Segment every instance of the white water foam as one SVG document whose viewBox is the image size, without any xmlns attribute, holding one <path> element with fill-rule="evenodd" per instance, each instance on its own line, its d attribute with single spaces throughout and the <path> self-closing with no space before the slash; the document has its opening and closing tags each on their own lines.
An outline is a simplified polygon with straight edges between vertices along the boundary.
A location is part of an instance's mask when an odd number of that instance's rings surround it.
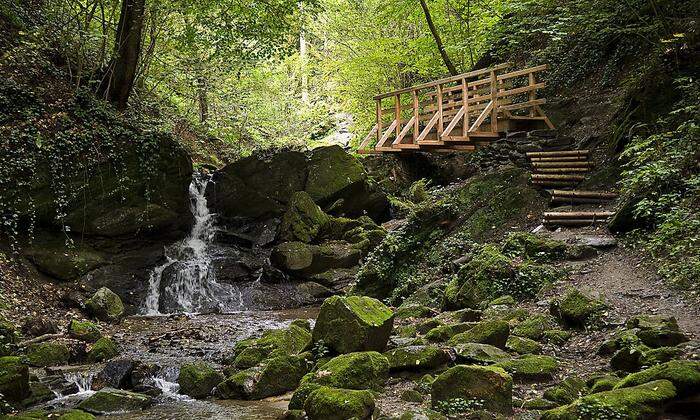
<svg viewBox="0 0 700 420">
<path fill-rule="evenodd" d="M 169 303 L 165 312 L 173 312 L 173 306 L 177 307 L 176 312 L 192 313 L 216 307 L 219 302 L 227 302 L 226 309 L 244 309 L 241 293 L 236 286 L 217 283 L 209 247 L 216 232 L 215 214 L 211 213 L 208 207 L 205 193 L 209 178 L 200 174 L 195 174 L 189 188 L 191 202 L 190 206 L 195 222 L 188 237 L 177 245 L 166 250 L 166 263 L 154 268 L 150 275 L 148 292 L 143 311 L 147 315 L 158 315 L 162 313 L 163 299 L 168 299 Z M 170 283 L 162 288 L 163 272 L 175 265 L 175 272 Z"/>
</svg>

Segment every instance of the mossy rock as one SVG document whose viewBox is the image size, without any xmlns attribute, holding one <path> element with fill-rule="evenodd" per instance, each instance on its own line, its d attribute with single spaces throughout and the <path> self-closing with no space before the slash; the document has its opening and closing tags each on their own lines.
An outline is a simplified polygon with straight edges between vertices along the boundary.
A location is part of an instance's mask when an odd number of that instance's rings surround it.
<svg viewBox="0 0 700 420">
<path fill-rule="evenodd" d="M 84 411 L 80 410 L 73 409 L 63 413 L 58 417 L 58 420 L 94 420 L 95 416 L 91 414 Z"/>
<path fill-rule="evenodd" d="M 278 420 L 305 420 L 307 419 L 306 414 L 303 410 L 304 409 L 287 409 L 279 418 L 278 416 Z"/>
<path fill-rule="evenodd" d="M 45 367 L 63 365 L 67 364 L 69 361 L 71 353 L 67 345 L 60 342 L 51 341 L 38 344 L 32 345 L 27 352 L 27 360 L 31 366 L 41 367 Z"/>
<path fill-rule="evenodd" d="M 25 407 L 33 406 L 52 400 L 56 398 L 56 396 L 52 390 L 45 384 L 39 381 L 34 380 L 30 380 L 30 396 L 22 401 L 21 405 Z"/>
<path fill-rule="evenodd" d="M 554 240 L 539 236 L 526 232 L 516 232 L 509 235 L 505 241 L 502 248 L 502 252 L 507 255 L 517 256 L 538 261 L 546 261 L 564 259 L 567 255 L 567 246 L 563 241 Z"/>
<path fill-rule="evenodd" d="M 570 289 L 562 299 L 553 301 L 550 306 L 550 312 L 564 324 L 569 327 L 581 328 L 593 321 L 596 316 L 607 307 L 602 301 L 591 298 L 585 295 L 580 291 L 576 289 Z"/>
<path fill-rule="evenodd" d="M 423 400 L 423 395 L 419 392 L 415 390 L 411 389 L 407 389 L 402 392 L 400 398 L 404 401 L 408 402 L 421 403 Z"/>
<path fill-rule="evenodd" d="M 102 335 L 99 328 L 96 324 L 89 321 L 80 321 L 74 319 L 70 321 L 68 328 L 68 334 L 73 338 L 83 341 L 91 343 L 96 341 L 100 339 Z"/>
<path fill-rule="evenodd" d="M 290 326 L 295 326 L 303 329 L 307 331 L 311 332 L 311 324 L 309 320 L 307 319 L 294 319 L 290 324 Z"/>
<path fill-rule="evenodd" d="M 663 347 L 652 349 L 638 341 L 628 339 L 624 339 L 619 345 L 619 349 L 615 352 L 610 360 L 610 365 L 613 369 L 628 372 L 635 372 L 646 366 L 653 366 L 679 358 L 683 353 L 682 349 L 675 347 Z"/>
<path fill-rule="evenodd" d="M 313 382 L 306 382 L 302 381 L 298 387 L 294 392 L 289 402 L 288 407 L 291 410 L 298 410 L 303 409 L 307 398 L 313 391 L 323 386 Z"/>
<path fill-rule="evenodd" d="M 423 346 L 416 346 L 400 347 L 384 353 L 389 362 L 390 371 L 399 371 L 428 370 L 435 369 L 450 362 L 450 356 L 442 349 L 435 346 L 427 345 Z"/>
<path fill-rule="evenodd" d="M 92 249 L 85 246 L 79 245 L 73 248 L 68 248 L 63 240 L 48 239 L 23 250 L 23 254 L 36 266 L 39 271 L 53 278 L 64 281 L 70 281 L 78 278 L 92 270 L 106 264 L 103 256 Z"/>
<path fill-rule="evenodd" d="M 686 335 L 679 331 L 670 330 L 666 328 L 663 327 L 659 328 L 647 329 L 639 330 L 636 334 L 644 344 L 652 348 L 665 347 L 671 347 L 689 341 L 689 339 Z"/>
<path fill-rule="evenodd" d="M 475 343 L 463 343 L 455 346 L 454 349 L 457 359 L 460 363 L 485 365 L 494 364 L 511 358 L 510 354 L 496 347 L 487 344 Z"/>
<path fill-rule="evenodd" d="M 676 389 L 670 381 L 664 380 L 658 380 L 634 387 L 611 390 L 589 395 L 581 398 L 568 405 L 544 412 L 541 420 L 576 420 L 582 418 L 626 418 L 635 419 L 652 417 L 666 403 L 676 397 Z"/>
<path fill-rule="evenodd" d="M 482 311 L 482 320 L 497 320 L 506 321 L 512 324 L 517 321 L 520 322 L 526 319 L 530 316 L 530 312 L 526 309 L 521 307 L 516 307 L 505 305 L 491 305 Z"/>
<path fill-rule="evenodd" d="M 650 330 L 657 329 L 672 331 L 679 331 L 679 327 L 676 318 L 662 315 L 638 315 L 632 317 L 627 320 L 626 325 L 628 329 Z"/>
<path fill-rule="evenodd" d="M 536 341 L 528 338 L 521 337 L 510 335 L 508 338 L 505 346 L 507 350 L 520 354 L 540 354 L 542 351 L 542 345 Z"/>
<path fill-rule="evenodd" d="M 663 379 L 671 381 L 676 388 L 679 396 L 689 395 L 700 389 L 700 362 L 674 360 L 660 364 L 638 372 L 630 374 L 615 384 L 615 389 L 631 387 L 654 381 Z"/>
<path fill-rule="evenodd" d="M 516 300 L 510 295 L 506 295 L 499 297 L 491 301 L 488 305 L 491 306 L 501 305 L 512 306 L 516 304 Z"/>
<path fill-rule="evenodd" d="M 108 322 L 115 322 L 121 319 L 124 314 L 124 306 L 119 296 L 106 287 L 102 287 L 89 299 L 85 303 L 85 307 L 90 315 L 100 320 Z"/>
<path fill-rule="evenodd" d="M 515 326 L 512 331 L 513 334 L 522 337 L 538 341 L 544 337 L 545 332 L 555 326 L 555 323 L 551 316 L 538 314 L 529 317 Z"/>
<path fill-rule="evenodd" d="M 87 355 L 88 361 L 93 362 L 102 362 L 110 359 L 115 357 L 119 354 L 119 350 L 115 344 L 112 339 L 106 337 L 102 337 L 93 344 Z"/>
<path fill-rule="evenodd" d="M 369 351 L 344 354 L 336 357 L 319 367 L 317 371 L 305 376 L 302 383 L 311 382 L 321 385 L 338 388 L 357 389 L 378 389 L 382 387 L 388 376 L 390 366 L 389 361 L 385 356 L 377 352 Z"/>
<path fill-rule="evenodd" d="M 605 375 L 589 379 L 588 383 L 591 394 L 606 391 L 612 390 L 621 380 L 619 377 L 612 375 Z"/>
<path fill-rule="evenodd" d="M 279 230 L 279 238 L 284 241 L 299 241 L 305 243 L 310 243 L 316 239 L 324 225 L 329 222 L 330 218 L 314 201 L 307 193 L 301 191 L 293 194 L 289 202 L 287 210 L 283 216 Z"/>
<path fill-rule="evenodd" d="M 22 363 L 21 357 L 10 356 L 0 357 L 0 392 L 6 400 L 12 403 L 17 403 L 30 396 L 29 375 L 29 371 L 27 366 Z"/>
<path fill-rule="evenodd" d="M 438 313 L 433 309 L 423 305 L 410 304 L 408 305 L 401 305 L 396 309 L 395 314 L 396 319 L 424 318 L 434 317 Z"/>
<path fill-rule="evenodd" d="M 313 332 L 313 342 L 323 340 L 324 344 L 337 353 L 347 353 L 359 351 L 383 351 L 388 341 L 393 325 L 394 315 L 388 307 L 379 301 L 373 298 L 358 296 L 342 297 L 334 296 L 325 300 L 321 307 Z"/>
<path fill-rule="evenodd" d="M 375 404 L 372 392 L 365 390 L 354 390 L 333 388 L 323 386 L 313 391 L 306 400 L 304 407 L 309 420 L 334 420 L 359 419 L 361 420 L 370 419 L 375 409 Z"/>
<path fill-rule="evenodd" d="M 217 395 L 221 398 L 255 400 L 282 394 L 295 389 L 304 375 L 309 371 L 311 363 L 303 356 L 278 356 L 264 361 L 261 365 L 238 372 L 217 385 Z"/>
<path fill-rule="evenodd" d="M 231 356 L 226 358 L 225 362 L 239 369 L 246 369 L 255 366 L 268 357 L 275 357 L 285 355 L 298 355 L 311 348 L 311 332 L 304 326 L 293 324 L 285 329 L 268 330 L 260 338 L 245 340 L 237 343 Z"/>
<path fill-rule="evenodd" d="M 510 328 L 507 322 L 496 320 L 491 321 L 487 320 L 478 323 L 465 332 L 454 335 L 447 343 L 453 345 L 468 343 L 478 343 L 489 344 L 500 348 L 504 348 L 510 332 Z"/>
<path fill-rule="evenodd" d="M 428 333 L 432 330 L 439 327 L 444 326 L 444 323 L 438 319 L 432 318 L 413 326 L 416 332 L 420 334 L 424 335 Z"/>
<path fill-rule="evenodd" d="M 419 409 L 412 409 L 402 414 L 397 420 L 447 420 L 447 417 L 441 413 L 433 410 L 421 408 Z"/>
<path fill-rule="evenodd" d="M 212 390 L 221 382 L 224 380 L 223 375 L 206 363 L 202 362 L 195 362 L 182 365 L 179 372 L 178 381 L 180 388 L 180 393 L 184 394 L 197 399 L 205 398 L 211 395 Z"/>
<path fill-rule="evenodd" d="M 437 407 L 440 401 L 447 401 L 459 398 L 469 400 L 484 400 L 484 409 L 508 415 L 512 409 L 512 378 L 507 372 L 498 367 L 469 365 L 457 365 L 440 374 L 432 384 L 431 395 L 432 406 Z"/>
<path fill-rule="evenodd" d="M 557 329 L 552 329 L 544 332 L 543 339 L 548 343 L 558 345 L 562 345 L 568 341 L 571 337 L 571 332 L 563 330 Z"/>
<path fill-rule="evenodd" d="M 366 179 L 365 171 L 361 163 L 338 146 L 331 146 L 314 149 L 309 162 L 309 173 L 305 190 L 314 201 L 326 205 L 339 198 L 351 198 L 356 189 L 362 186 Z"/>
<path fill-rule="evenodd" d="M 546 390 L 543 395 L 545 399 L 559 403 L 559 405 L 569 404 L 580 397 L 587 392 L 586 383 L 581 379 L 577 377 L 569 377 L 560 382 L 559 384 Z"/>
<path fill-rule="evenodd" d="M 494 366 L 500 367 L 511 374 L 515 380 L 525 382 L 536 381 L 551 380 L 559 368 L 559 362 L 554 358 L 550 356 L 538 355 L 525 355 L 498 363 Z"/>
<path fill-rule="evenodd" d="M 300 241 L 285 242 L 277 245 L 273 248 L 270 258 L 273 264 L 277 267 L 286 271 L 292 272 L 305 270 L 312 266 L 314 255 L 314 250 L 312 246 Z"/>
<path fill-rule="evenodd" d="M 547 410 L 561 406 L 557 403 L 543 398 L 534 398 L 536 399 L 528 400 L 522 403 L 522 408 L 529 410 Z"/>
<path fill-rule="evenodd" d="M 109 388 L 105 388 L 88 397 L 77 405 L 78 409 L 97 415 L 105 415 L 109 414 L 142 410 L 148 407 L 152 404 L 152 398 L 147 395 L 128 391 Z"/>
</svg>

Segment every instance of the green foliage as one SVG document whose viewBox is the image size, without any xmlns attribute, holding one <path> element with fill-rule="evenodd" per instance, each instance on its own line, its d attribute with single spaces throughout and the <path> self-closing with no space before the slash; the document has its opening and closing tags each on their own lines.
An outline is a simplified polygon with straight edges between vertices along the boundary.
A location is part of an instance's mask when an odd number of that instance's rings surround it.
<svg viewBox="0 0 700 420">
<path fill-rule="evenodd" d="M 580 418 L 585 418 L 605 420 L 614 420 L 627 418 L 627 416 L 617 408 L 613 406 L 594 400 L 587 400 L 578 405 L 577 410 Z"/>
<path fill-rule="evenodd" d="M 700 159 L 700 150 L 697 143 L 700 136 L 700 82 L 692 78 L 681 78 L 676 81 L 676 86 L 682 98 L 669 113 L 660 118 L 655 125 L 647 130 L 648 135 L 635 135 L 621 156 L 627 161 L 620 183 L 623 196 L 634 203 L 634 216 L 649 223 L 648 229 L 643 227 L 629 235 L 632 241 L 647 250 L 658 263 L 658 269 L 661 275 L 677 286 L 687 288 L 697 288 L 697 279 L 700 275 L 700 185 L 700 169 L 697 164 Z"/>
<path fill-rule="evenodd" d="M 483 408 L 484 404 L 484 400 L 475 399 L 453 398 L 453 399 L 438 401 L 434 408 L 438 411 L 446 415 L 453 416 L 467 413 L 479 410 Z"/>
</svg>

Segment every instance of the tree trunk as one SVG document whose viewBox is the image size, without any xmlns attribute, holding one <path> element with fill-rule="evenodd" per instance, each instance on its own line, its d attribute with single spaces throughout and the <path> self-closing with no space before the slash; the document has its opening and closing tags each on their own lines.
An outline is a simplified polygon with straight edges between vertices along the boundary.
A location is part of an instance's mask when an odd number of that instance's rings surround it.
<svg viewBox="0 0 700 420">
<path fill-rule="evenodd" d="M 454 76 L 458 74 L 458 73 L 454 65 L 450 59 L 445 49 L 441 39 L 437 30 L 433 22 L 427 5 L 425 0 L 419 0 L 422 8 L 428 25 L 444 63 L 449 70 L 450 74 Z"/>
<path fill-rule="evenodd" d="M 307 59 L 308 61 L 307 45 L 305 37 L 304 19 L 304 14 L 303 3 L 300 3 L 299 5 L 302 22 L 299 35 L 300 70 L 301 76 L 301 98 L 304 105 L 309 105 L 308 77 Z"/>
<path fill-rule="evenodd" d="M 207 95 L 207 85 L 206 80 L 204 76 L 197 77 L 197 95 L 199 110 L 200 121 L 202 124 L 206 124 L 208 120 L 209 113 L 209 109 Z"/>
<path fill-rule="evenodd" d="M 124 110 L 127 106 L 128 100 L 134 85 L 140 55 L 145 5 L 145 0 L 122 0 L 120 17 L 117 29 L 115 44 L 115 54 L 100 89 L 101 93 L 120 110 Z"/>
</svg>

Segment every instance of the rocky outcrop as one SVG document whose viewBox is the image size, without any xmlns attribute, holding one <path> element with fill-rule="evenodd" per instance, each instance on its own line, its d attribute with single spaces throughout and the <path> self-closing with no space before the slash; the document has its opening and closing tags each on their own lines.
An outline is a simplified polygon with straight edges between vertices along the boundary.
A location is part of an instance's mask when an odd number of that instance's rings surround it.
<svg viewBox="0 0 700 420">
<path fill-rule="evenodd" d="M 202 362 L 195 362 L 186 364 L 181 366 L 178 378 L 178 383 L 180 387 L 180 393 L 187 395 L 193 398 L 205 398 L 209 396 L 214 388 L 223 380 L 223 376 L 211 366 Z"/>
</svg>

